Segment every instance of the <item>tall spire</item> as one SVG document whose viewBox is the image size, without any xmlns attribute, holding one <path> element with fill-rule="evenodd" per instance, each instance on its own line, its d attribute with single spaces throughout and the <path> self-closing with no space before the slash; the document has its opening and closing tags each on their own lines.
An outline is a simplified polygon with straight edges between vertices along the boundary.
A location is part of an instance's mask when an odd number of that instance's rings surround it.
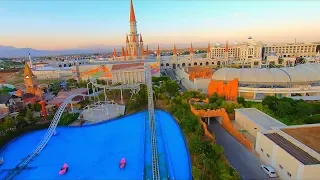
<svg viewBox="0 0 320 180">
<path fill-rule="evenodd" d="M 126 48 L 126 56 L 129 56 L 128 48 Z"/>
<path fill-rule="evenodd" d="M 122 52 L 121 56 L 123 57 L 126 56 L 124 47 L 122 47 Z"/>
<path fill-rule="evenodd" d="M 33 68 L 33 65 L 30 53 L 29 51 L 29 55 L 28 58 L 29 56 L 30 68 Z"/>
<path fill-rule="evenodd" d="M 210 53 L 211 52 L 210 43 L 209 41 L 207 49 L 207 53 Z"/>
<path fill-rule="evenodd" d="M 191 54 L 195 53 L 194 52 L 193 47 L 191 42 L 190 53 Z"/>
<path fill-rule="evenodd" d="M 143 41 L 141 33 L 140 34 L 140 43 L 143 43 Z"/>
<path fill-rule="evenodd" d="M 176 43 L 175 45 L 174 43 L 173 55 L 177 55 Z"/>
<path fill-rule="evenodd" d="M 160 56 L 160 50 L 159 45 L 158 43 L 157 54 L 157 60 L 161 60 L 160 59 L 161 54 Z"/>
<path fill-rule="evenodd" d="M 25 63 L 24 74 L 24 78 L 27 78 L 28 79 L 34 76 L 34 75 L 29 66 L 26 61 Z"/>
<path fill-rule="evenodd" d="M 24 75 L 24 83 L 26 88 L 26 92 L 28 93 L 35 94 L 35 88 L 36 86 L 34 80 L 34 75 L 31 70 L 27 62 L 25 62 Z"/>
<path fill-rule="evenodd" d="M 144 46 L 142 44 L 141 49 L 141 55 L 143 58 L 144 54 Z"/>
<path fill-rule="evenodd" d="M 225 52 L 228 52 L 228 41 L 227 39 Z"/>
<path fill-rule="evenodd" d="M 159 57 L 160 55 L 160 50 L 159 45 L 158 43 L 157 54 Z"/>
<path fill-rule="evenodd" d="M 117 57 L 117 53 L 115 48 L 114 46 L 113 55 L 115 57 Z"/>
<path fill-rule="evenodd" d="M 126 43 L 129 43 L 128 33 L 127 35 L 126 33 Z"/>
<path fill-rule="evenodd" d="M 148 44 L 146 47 L 146 55 L 150 55 L 149 54 Z"/>
<path fill-rule="evenodd" d="M 136 21 L 134 9 L 133 5 L 132 0 L 130 0 L 130 22 Z"/>
</svg>

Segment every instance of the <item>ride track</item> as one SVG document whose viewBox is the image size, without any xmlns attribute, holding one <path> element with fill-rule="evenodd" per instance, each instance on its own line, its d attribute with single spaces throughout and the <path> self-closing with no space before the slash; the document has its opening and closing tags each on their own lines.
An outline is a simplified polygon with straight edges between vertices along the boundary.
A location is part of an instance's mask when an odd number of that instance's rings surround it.
<svg viewBox="0 0 320 180">
<path fill-rule="evenodd" d="M 93 94 L 78 94 L 72 95 L 68 97 L 64 100 L 55 114 L 47 131 L 40 142 L 32 152 L 14 168 L 10 171 L 6 177 L 4 177 L 4 180 L 11 180 L 23 170 L 33 158 L 39 154 L 47 144 L 51 138 L 55 133 L 56 128 L 64 111 L 68 104 L 72 102 L 72 99 L 78 96 L 87 97 L 94 97 L 100 94 L 102 91 L 95 92 L 95 88 L 93 88 Z M 146 76 L 145 75 L 148 94 L 148 108 L 149 114 L 148 112 L 149 117 L 151 132 L 151 138 L 152 160 L 152 168 L 153 180 L 160 180 L 159 168 L 156 139 L 155 119 L 154 114 L 153 94 L 152 87 L 152 80 L 150 66 L 145 64 Z M 127 84 L 116 86 L 101 85 L 97 83 L 95 79 L 91 79 L 89 83 L 98 88 L 104 88 L 104 94 L 106 89 L 112 90 L 116 89 L 120 89 L 122 94 L 122 89 L 131 89 L 131 93 L 132 93 L 131 97 L 140 90 L 140 84 L 144 83 L 131 84 Z"/>
</svg>

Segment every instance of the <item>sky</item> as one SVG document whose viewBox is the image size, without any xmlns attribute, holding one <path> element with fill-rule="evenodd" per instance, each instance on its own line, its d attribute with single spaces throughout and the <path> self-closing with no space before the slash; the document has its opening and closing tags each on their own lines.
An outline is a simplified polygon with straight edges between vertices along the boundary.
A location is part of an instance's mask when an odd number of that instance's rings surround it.
<svg viewBox="0 0 320 180">
<path fill-rule="evenodd" d="M 223 43 L 227 40 L 231 43 L 245 41 L 250 35 L 256 40 L 265 43 L 293 43 L 296 37 L 298 42 L 311 42 L 320 41 L 320 30 L 319 13 L 320 1 L 285 0 L 281 1 L 271 0 L 221 0 L 217 1 L 213 0 L 133 0 L 137 23 L 138 32 L 142 34 L 145 44 L 165 44 L 198 42 Z M 93 47 L 107 45 L 125 45 L 125 36 L 129 29 L 129 0 L 71 0 L 67 1 L 59 0 L 36 0 L 32 1 L 24 0 L 0 0 L 0 45 L 51 50 Z"/>
</svg>

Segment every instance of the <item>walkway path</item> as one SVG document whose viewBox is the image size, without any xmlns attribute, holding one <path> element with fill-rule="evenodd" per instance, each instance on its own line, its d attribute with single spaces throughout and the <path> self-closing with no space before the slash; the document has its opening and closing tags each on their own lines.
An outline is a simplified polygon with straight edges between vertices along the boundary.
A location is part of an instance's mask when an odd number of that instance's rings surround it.
<svg viewBox="0 0 320 180">
<path fill-rule="evenodd" d="M 177 79 L 177 78 L 173 70 L 171 69 L 166 69 L 166 74 L 174 81 L 178 80 Z M 182 92 L 186 92 L 187 90 L 182 84 L 178 83 L 179 86 Z"/>
<path fill-rule="evenodd" d="M 260 167 L 262 163 L 259 158 L 254 155 L 253 153 L 248 150 L 226 131 L 223 128 L 217 121 L 213 120 L 208 127 L 209 131 L 214 133 L 215 134 L 216 142 L 224 148 L 224 153 L 227 159 L 234 168 L 238 171 L 242 178 L 242 179 L 249 180 L 256 180 L 269 179 L 269 178 Z"/>
</svg>

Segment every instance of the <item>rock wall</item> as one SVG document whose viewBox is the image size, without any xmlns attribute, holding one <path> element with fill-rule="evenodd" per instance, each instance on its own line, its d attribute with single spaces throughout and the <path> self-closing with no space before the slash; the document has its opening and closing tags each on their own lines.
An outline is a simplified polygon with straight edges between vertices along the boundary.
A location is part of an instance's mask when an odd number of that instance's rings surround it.
<svg viewBox="0 0 320 180">
<path fill-rule="evenodd" d="M 226 100 L 236 101 L 236 100 L 238 96 L 238 80 L 236 77 L 235 79 L 231 81 L 226 84 L 222 81 L 211 80 L 211 81 L 208 86 L 207 93 L 208 96 L 212 96 L 215 93 L 222 97 L 225 97 Z"/>
<path fill-rule="evenodd" d="M 194 101 L 195 102 L 200 100 L 198 99 L 190 99 L 189 103 L 190 105 L 191 110 L 193 113 L 194 114 L 200 117 L 206 118 L 211 117 L 222 117 L 222 127 L 234 137 L 243 145 L 249 150 L 252 151 L 253 149 L 253 143 L 252 143 L 243 136 L 237 129 L 233 127 L 229 117 L 227 113 L 224 108 L 219 109 L 215 110 L 209 110 L 211 109 L 205 110 L 196 110 L 192 105 L 190 102 L 190 101 Z M 204 129 L 208 130 L 206 125 Z M 202 102 L 207 102 L 207 99 L 204 101 Z"/>
</svg>

